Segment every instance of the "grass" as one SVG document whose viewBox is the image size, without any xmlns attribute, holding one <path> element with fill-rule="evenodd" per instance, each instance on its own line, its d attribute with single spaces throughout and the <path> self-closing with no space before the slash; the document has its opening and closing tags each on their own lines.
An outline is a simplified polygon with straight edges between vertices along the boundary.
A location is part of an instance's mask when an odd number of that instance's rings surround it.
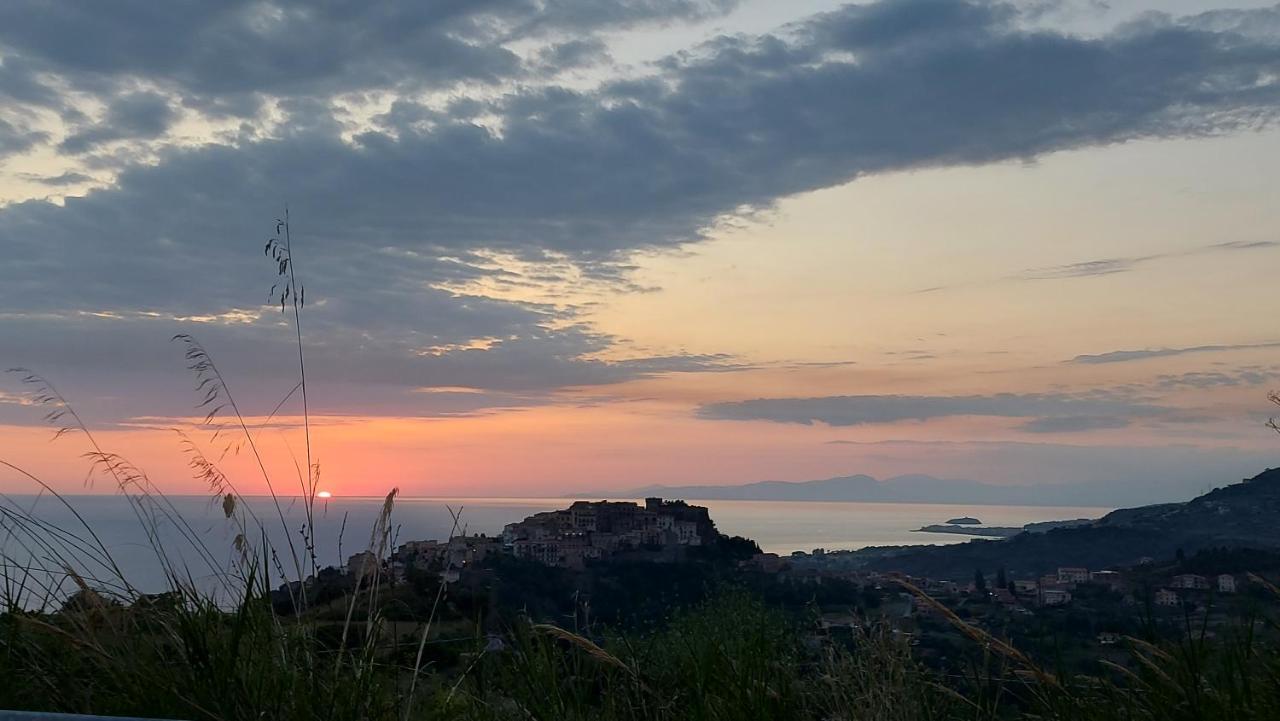
<svg viewBox="0 0 1280 721">
<path fill-rule="evenodd" d="M 835 638 L 807 615 L 781 611 L 742 591 L 727 590 L 642 631 L 625 632 L 575 620 L 572 629 L 533 618 L 517 619 L 495 635 L 481 632 L 481 619 L 448 616 L 449 585 L 440 583 L 408 621 L 377 575 L 359 579 L 336 598 L 322 598 L 307 579 L 318 574 L 314 505 L 320 467 L 312 449 L 301 321 L 304 292 L 297 279 L 287 214 L 265 249 L 278 270 L 272 297 L 290 317 L 297 344 L 298 381 L 259 425 L 250 424 L 209 352 L 193 336 L 177 336 L 196 381 L 207 439 L 179 430 L 178 445 L 235 532 L 231 566 L 222 561 L 229 549 L 211 549 L 146 473 L 103 445 L 51 381 L 26 370 L 19 374 L 59 435 L 80 438 L 91 473 L 123 494 L 168 584 L 165 593 L 148 594 L 136 588 L 90 523 L 46 482 L 0 459 L 0 464 L 70 511 L 74 527 L 52 526 L 17 499 L 0 496 L 0 527 L 4 534 L 0 595 L 0 708 L 189 719 L 298 721 L 458 719 L 470 721 L 517 719 L 632 721 L 924 721 L 934 719 L 1071 719 L 1106 720 L 1280 719 L 1280 657 L 1273 620 L 1245 625 L 1217 641 L 1190 625 L 1181 641 L 1158 644 L 1129 638 L 1127 661 L 1105 661 L 1103 674 L 1084 676 L 1045 666 L 1007 641 L 963 619 L 913 587 L 906 589 L 957 629 L 970 643 L 968 673 L 956 674 L 926 667 L 914 656 L 909 638 L 890 623 L 868 621 Z M 295 480 L 307 517 L 300 535 L 285 519 L 280 488 L 268 472 L 256 442 L 265 425 L 295 397 L 301 402 L 306 453 Z M 258 509 L 218 467 L 223 455 L 245 449 L 252 456 L 270 500 Z M 366 548 L 383 559 L 391 543 L 396 492 L 390 490 Z M 277 523 L 287 542 L 280 548 L 268 541 Z M 283 580 L 286 600 L 271 590 Z"/>
</svg>

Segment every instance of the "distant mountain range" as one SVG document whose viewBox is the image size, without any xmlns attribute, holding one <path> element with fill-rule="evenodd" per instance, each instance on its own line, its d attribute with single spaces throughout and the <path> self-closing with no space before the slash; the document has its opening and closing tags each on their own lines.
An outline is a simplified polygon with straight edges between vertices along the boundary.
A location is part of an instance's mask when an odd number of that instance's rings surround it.
<svg viewBox="0 0 1280 721">
<path fill-rule="evenodd" d="M 640 498 L 650 496 L 703 500 L 820 501 L 888 502 L 976 505 L 1102 506 L 1116 507 L 1189 497 L 1195 493 L 1182 489 L 1161 488 L 1148 484 L 1110 483 L 1057 484 L 1034 486 L 1007 486 L 960 479 L 944 479 L 922 474 L 900 475 L 882 481 L 868 475 L 859 474 L 811 481 L 768 481 L 737 485 L 700 485 L 678 486 L 654 485 L 622 491 L 572 494 L 584 498 Z"/>
<path fill-rule="evenodd" d="M 1184 503 L 1169 503 L 1117 510 L 1096 521 L 1087 524 L 1039 533 L 1023 533 L 1001 541 L 974 541 L 955 545 L 868 549 L 869 568 L 937 578 L 968 579 L 977 568 L 990 571 L 1003 566 L 1011 577 L 1033 577 L 1065 565 L 1095 569 L 1136 564 L 1143 556 L 1159 560 L 1171 559 L 1180 550 L 1189 555 L 1202 549 L 1225 548 L 1280 549 L 1280 469 L 1270 469 L 1240 483 L 1224 486 Z"/>
</svg>

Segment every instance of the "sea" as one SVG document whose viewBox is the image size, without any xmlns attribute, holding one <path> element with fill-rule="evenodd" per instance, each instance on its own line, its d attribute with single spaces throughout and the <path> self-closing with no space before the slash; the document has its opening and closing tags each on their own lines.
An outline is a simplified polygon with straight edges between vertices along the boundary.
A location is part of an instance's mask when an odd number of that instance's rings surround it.
<svg viewBox="0 0 1280 721">
<path fill-rule="evenodd" d="M 73 564 L 88 581 L 124 575 L 131 587 L 148 593 L 169 587 L 156 549 L 199 584 L 235 564 L 236 538 L 244 529 L 226 517 L 219 498 L 184 496 L 149 501 L 139 505 L 120 495 L 55 497 L 8 496 L 0 506 L 3 583 L 12 584 L 34 565 L 45 570 Z M 870 546 L 962 543 L 972 538 L 964 535 L 917 532 L 912 529 L 967 515 L 989 526 L 1019 526 L 1032 522 L 1102 517 L 1110 508 L 887 503 L 712 500 L 686 499 L 707 507 L 720 532 L 754 539 L 765 552 L 789 554 L 795 551 L 858 549 Z M 386 528 L 392 545 L 412 540 L 445 539 L 456 528 L 459 533 L 501 534 L 503 526 L 542 511 L 568 507 L 576 498 L 395 498 Z M 376 544 L 375 529 L 386 504 L 383 498 L 344 497 L 316 500 L 313 510 L 315 553 L 321 565 L 337 565 L 350 555 Z M 290 569 L 289 544 L 301 555 L 306 509 L 299 499 L 247 498 L 236 514 L 247 521 L 249 547 L 261 549 L 264 535 L 279 554 L 269 564 Z"/>
</svg>

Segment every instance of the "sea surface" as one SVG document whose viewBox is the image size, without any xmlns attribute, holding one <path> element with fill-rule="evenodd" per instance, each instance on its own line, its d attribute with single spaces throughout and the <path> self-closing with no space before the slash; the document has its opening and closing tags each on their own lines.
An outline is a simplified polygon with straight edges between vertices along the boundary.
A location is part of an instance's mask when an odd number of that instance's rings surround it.
<svg viewBox="0 0 1280 721">
<path fill-rule="evenodd" d="M 170 497 L 164 505 L 138 507 L 122 496 L 72 496 L 65 499 L 70 508 L 55 497 L 8 497 L 0 543 L 10 579 L 34 562 L 45 567 L 61 566 L 60 556 L 76 557 L 88 576 L 113 575 L 98 548 L 99 541 L 132 585 L 146 592 L 167 587 L 154 546 L 159 545 L 176 566 L 196 579 L 216 576 L 216 569 L 229 567 L 236 556 L 233 543 L 241 528 L 226 518 L 220 502 L 202 497 Z M 688 499 L 707 507 L 720 532 L 752 538 L 766 551 L 782 554 L 819 548 L 833 550 L 888 545 L 948 544 L 969 541 L 970 536 L 914 532 L 919 527 L 969 515 L 990 526 L 1019 526 L 1031 522 L 1101 517 L 1111 508 L 839 502 L 791 502 Z M 506 525 L 538 512 L 568 507 L 574 498 L 397 498 L 392 508 L 389 527 L 392 543 L 449 537 L 457 516 L 458 532 L 497 534 Z M 344 497 L 315 501 L 315 551 L 321 565 L 337 564 L 351 554 L 368 548 L 385 499 Z M 281 499 L 278 507 L 270 498 L 252 498 L 238 512 L 252 511 L 258 522 L 248 521 L 250 544 L 258 547 L 264 533 L 277 550 L 281 565 L 289 568 L 288 543 L 301 550 L 305 508 L 297 499 Z"/>
</svg>

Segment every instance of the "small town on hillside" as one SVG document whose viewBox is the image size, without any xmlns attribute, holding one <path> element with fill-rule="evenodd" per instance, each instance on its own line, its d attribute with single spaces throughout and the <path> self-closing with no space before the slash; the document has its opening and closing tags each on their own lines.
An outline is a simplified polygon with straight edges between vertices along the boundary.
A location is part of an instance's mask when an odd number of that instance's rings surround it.
<svg viewBox="0 0 1280 721">
<path fill-rule="evenodd" d="M 1005 625 L 1045 613 L 1068 613 L 1063 623 L 1074 623 L 1096 645 L 1112 645 L 1146 613 L 1174 615 L 1223 603 L 1248 587 L 1247 576 L 1230 572 L 1190 573 L 1143 556 L 1132 567 L 1103 569 L 1064 566 L 1037 578 L 1016 578 L 999 568 L 989 576 L 975 568 L 968 583 L 871 570 L 860 567 L 858 552 L 816 550 L 783 555 L 762 552 L 752 544 L 753 552 L 734 561 L 737 571 L 790 588 L 824 592 L 828 598 L 854 598 L 899 625 L 914 623 L 913 632 L 938 631 L 937 608 L 905 589 L 905 582 L 970 619 L 993 625 Z M 706 507 L 650 497 L 643 502 L 576 501 L 566 509 L 543 512 L 506 526 L 500 535 L 464 534 L 447 539 L 403 542 L 384 559 L 368 551 L 349 557 L 344 573 L 358 579 L 373 576 L 401 585 L 414 573 L 429 575 L 448 585 L 470 580 L 474 586 L 482 583 L 492 563 L 504 558 L 552 567 L 564 572 L 586 573 L 618 563 L 673 564 L 688 560 L 689 554 L 727 541 L 716 528 Z M 852 627 L 858 620 L 837 602 L 824 608 L 824 625 Z"/>
<path fill-rule="evenodd" d="M 642 505 L 631 502 L 599 501 L 576 501 L 567 509 L 542 512 L 506 526 L 501 535 L 457 535 L 445 541 L 433 540 L 410 541 L 398 546 L 386 561 L 369 551 L 354 554 L 347 560 L 346 571 L 359 577 L 375 571 L 385 572 L 396 580 L 403 580 L 409 568 L 431 569 L 452 580 L 467 568 L 493 555 L 503 554 L 552 566 L 581 569 L 589 562 L 621 557 L 659 562 L 682 560 L 685 548 L 700 546 L 720 537 L 706 507 L 652 497 Z"/>
</svg>

